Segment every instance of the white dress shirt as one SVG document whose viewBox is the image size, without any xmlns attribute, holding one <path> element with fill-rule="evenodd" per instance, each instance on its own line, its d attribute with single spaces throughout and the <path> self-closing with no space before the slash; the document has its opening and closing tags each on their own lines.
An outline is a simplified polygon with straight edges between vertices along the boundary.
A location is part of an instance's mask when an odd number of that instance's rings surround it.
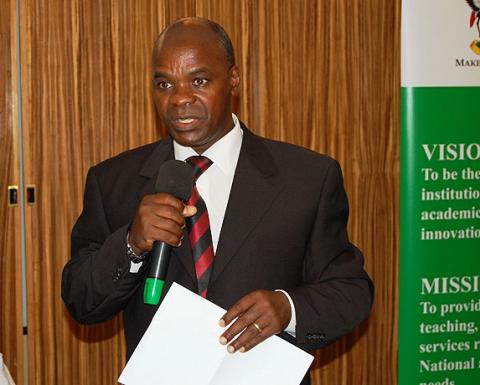
<svg viewBox="0 0 480 385">
<path fill-rule="evenodd" d="M 214 252 L 216 251 L 223 221 L 238 160 L 243 137 L 243 132 L 238 121 L 237 117 L 233 115 L 233 119 L 235 124 L 234 128 L 205 151 L 201 154 L 209 159 L 214 163 L 196 180 L 196 186 L 199 193 L 205 202 L 208 212 Z M 173 141 L 175 159 L 185 161 L 188 157 L 198 155 L 192 148 L 183 146 Z"/>
</svg>

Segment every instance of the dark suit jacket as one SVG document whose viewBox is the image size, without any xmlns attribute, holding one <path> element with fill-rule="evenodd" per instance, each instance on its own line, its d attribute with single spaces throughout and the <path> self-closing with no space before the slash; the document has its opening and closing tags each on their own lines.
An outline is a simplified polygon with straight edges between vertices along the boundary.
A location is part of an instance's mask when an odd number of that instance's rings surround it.
<svg viewBox="0 0 480 385">
<path fill-rule="evenodd" d="M 281 336 L 305 350 L 320 348 L 344 335 L 367 316 L 372 302 L 373 288 L 363 268 L 363 257 L 359 250 L 349 243 L 346 230 L 348 206 L 339 165 L 335 160 L 296 146 L 259 138 L 244 128 L 243 141 L 218 245 L 208 292 L 208 299 L 224 308 L 228 308 L 244 295 L 256 289 L 284 289 L 290 294 L 295 306 L 297 320 L 296 339 L 283 332 Z M 161 163 L 174 158 L 171 138 L 123 153 L 90 169 L 87 177 L 83 210 L 72 231 L 72 257 L 65 267 L 62 282 L 62 296 L 72 316 L 81 323 L 93 323 L 106 320 L 123 311 L 128 357 L 133 351 L 158 308 L 143 304 L 143 286 L 146 267 L 137 274 L 129 273 L 130 262 L 126 255 L 126 234 L 140 201 L 144 195 L 153 193 L 156 174 Z M 181 247 L 174 249 L 169 267 L 164 294 L 174 281 L 195 292 L 197 284 L 188 242 L 183 242 Z"/>
</svg>

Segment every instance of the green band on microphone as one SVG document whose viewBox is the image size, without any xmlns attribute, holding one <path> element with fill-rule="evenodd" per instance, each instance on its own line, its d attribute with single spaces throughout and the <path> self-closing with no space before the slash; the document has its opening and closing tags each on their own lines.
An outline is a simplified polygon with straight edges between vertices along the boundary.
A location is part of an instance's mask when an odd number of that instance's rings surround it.
<svg viewBox="0 0 480 385">
<path fill-rule="evenodd" d="M 160 300 L 164 285 L 165 282 L 162 280 L 150 277 L 147 277 L 145 282 L 144 293 L 144 303 L 152 305 L 158 305 Z"/>
</svg>

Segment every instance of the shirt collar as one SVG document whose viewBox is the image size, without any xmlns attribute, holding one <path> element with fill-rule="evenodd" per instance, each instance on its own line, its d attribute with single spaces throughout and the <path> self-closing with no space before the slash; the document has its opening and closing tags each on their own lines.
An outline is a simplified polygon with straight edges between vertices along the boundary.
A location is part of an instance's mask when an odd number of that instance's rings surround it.
<svg viewBox="0 0 480 385">
<path fill-rule="evenodd" d="M 207 157 L 212 161 L 214 165 L 218 166 L 225 175 L 230 175 L 234 173 L 238 159 L 242 142 L 243 134 L 239 121 L 236 115 L 232 113 L 232 117 L 235 127 L 205 151 L 202 155 Z M 198 155 L 191 147 L 186 147 L 181 145 L 175 141 L 173 141 L 175 159 L 185 161 L 188 157 Z"/>
</svg>

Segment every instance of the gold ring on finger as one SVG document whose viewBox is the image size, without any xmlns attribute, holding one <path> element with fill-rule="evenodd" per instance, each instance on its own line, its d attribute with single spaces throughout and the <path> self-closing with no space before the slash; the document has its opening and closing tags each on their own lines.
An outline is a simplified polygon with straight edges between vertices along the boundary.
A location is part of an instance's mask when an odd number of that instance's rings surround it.
<svg viewBox="0 0 480 385">
<path fill-rule="evenodd" d="M 251 325 L 255 327 L 260 335 L 261 332 L 262 334 L 262 329 L 257 323 L 253 322 Z"/>
</svg>

